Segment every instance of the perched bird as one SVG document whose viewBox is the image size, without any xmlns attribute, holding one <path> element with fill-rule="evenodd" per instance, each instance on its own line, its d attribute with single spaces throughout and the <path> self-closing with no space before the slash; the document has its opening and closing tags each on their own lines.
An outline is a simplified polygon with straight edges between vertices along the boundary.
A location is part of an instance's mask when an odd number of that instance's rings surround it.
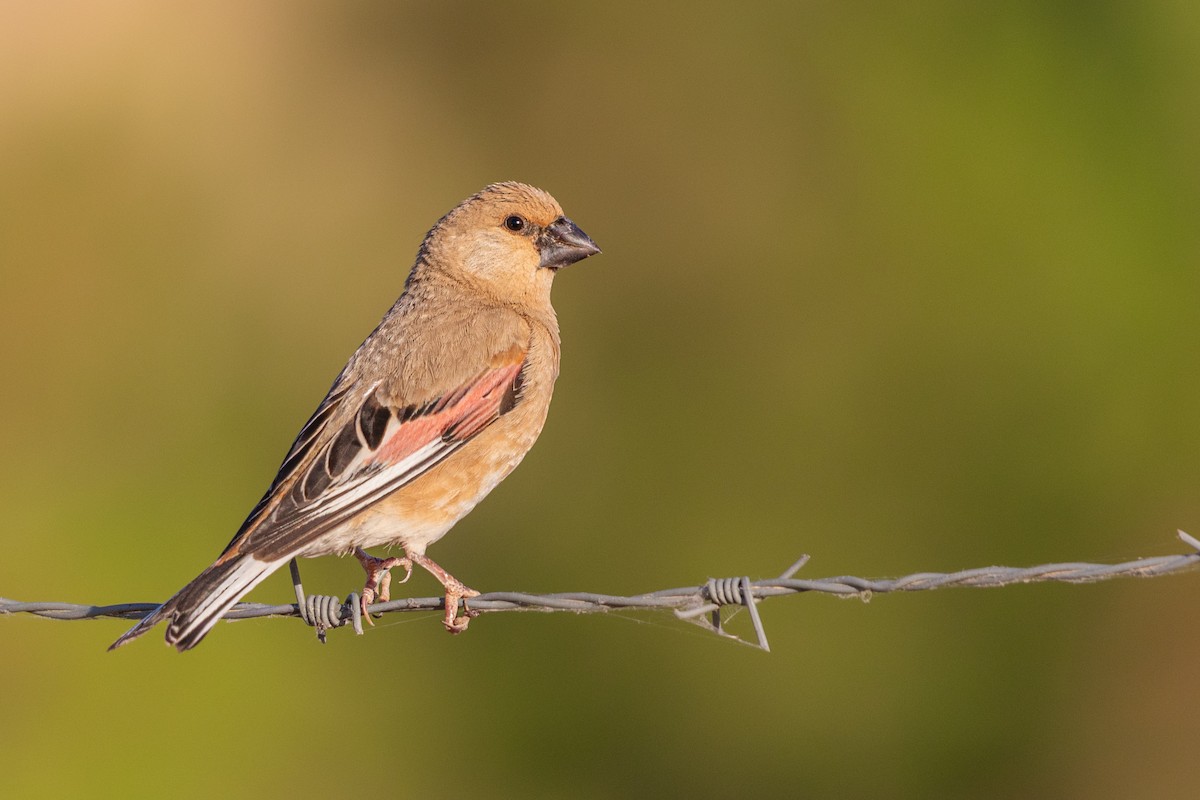
<svg viewBox="0 0 1200 800">
<path fill-rule="evenodd" d="M 400 297 L 349 361 L 292 446 L 268 490 L 214 564 L 113 643 L 111 651 L 167 620 L 166 641 L 181 651 L 194 647 L 241 597 L 292 558 L 355 552 L 368 574 L 362 600 L 364 611 L 376 594 L 386 600 L 389 568 L 420 565 L 445 586 L 445 627 L 452 632 L 464 630 L 469 618 L 458 614 L 459 599 L 478 595 L 425 555 L 427 547 L 441 537 L 517 466 L 541 432 L 559 369 L 560 333 L 550 298 L 552 281 L 558 269 L 601 251 L 563 211 L 552 195 L 529 185 L 509 181 L 490 185 L 453 208 L 426 235 Z M 363 548 L 387 545 L 402 547 L 405 556 L 385 560 L 368 555 Z"/>
</svg>

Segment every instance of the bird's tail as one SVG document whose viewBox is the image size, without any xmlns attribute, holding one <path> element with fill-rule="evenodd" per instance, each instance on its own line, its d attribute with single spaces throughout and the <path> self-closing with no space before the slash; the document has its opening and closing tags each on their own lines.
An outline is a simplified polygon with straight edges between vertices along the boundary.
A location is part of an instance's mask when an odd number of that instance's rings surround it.
<svg viewBox="0 0 1200 800">
<path fill-rule="evenodd" d="M 232 606 L 254 587 L 286 561 L 262 561 L 251 555 L 235 555 L 216 562 L 162 605 L 144 618 L 107 648 L 113 650 L 137 638 L 165 619 L 169 620 L 165 638 L 167 642 L 182 653 L 198 644 Z"/>
</svg>

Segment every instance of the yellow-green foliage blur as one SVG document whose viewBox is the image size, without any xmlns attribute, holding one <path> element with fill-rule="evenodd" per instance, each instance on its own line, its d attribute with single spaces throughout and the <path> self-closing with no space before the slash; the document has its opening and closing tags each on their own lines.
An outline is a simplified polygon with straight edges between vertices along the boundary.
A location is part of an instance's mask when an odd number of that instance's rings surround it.
<svg viewBox="0 0 1200 800">
<path fill-rule="evenodd" d="M 430 554 L 480 590 L 641 592 L 727 575 L 769 576 L 810 552 L 806 576 L 885 575 L 1074 560 L 1109 561 L 1181 551 L 1174 529 L 1200 531 L 1200 10 L 1190 4 L 917 3 L 896 4 L 388 3 L 6 3 L 0 11 L 0 596 L 97 603 L 163 600 L 216 556 L 270 480 L 288 445 L 348 356 L 396 297 L 423 233 L 449 207 L 490 181 L 514 179 L 548 188 L 605 252 L 560 274 L 554 295 L 564 336 L 563 369 L 547 429 L 523 466 Z M 7 797 L 380 797 L 571 798 L 784 796 L 1029 798 L 1193 797 L 1200 722 L 1198 576 L 1077 587 L 1052 585 L 876 597 L 870 604 L 807 594 L 762 605 L 773 653 L 734 645 L 663 614 L 493 615 L 452 639 L 434 614 L 386 617 L 362 638 L 337 630 L 324 648 L 295 620 L 221 624 L 197 651 L 180 657 L 152 636 L 112 655 L 104 648 L 128 623 L 0 619 L 0 795 Z M 362 582 L 357 563 L 334 558 L 304 564 L 308 590 L 343 594 Z M 287 603 L 291 587 L 280 573 L 250 598 Z M 399 592 L 428 597 L 439 588 L 422 572 Z"/>
</svg>

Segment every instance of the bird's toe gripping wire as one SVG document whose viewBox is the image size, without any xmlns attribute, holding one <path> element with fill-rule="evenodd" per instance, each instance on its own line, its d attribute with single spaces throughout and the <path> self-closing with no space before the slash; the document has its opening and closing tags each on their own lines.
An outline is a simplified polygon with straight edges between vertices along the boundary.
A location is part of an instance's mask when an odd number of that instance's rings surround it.
<svg viewBox="0 0 1200 800">
<path fill-rule="evenodd" d="M 471 619 L 478 616 L 479 612 L 469 608 L 467 599 L 479 596 L 479 592 L 467 586 L 438 564 L 422 554 L 409 553 L 408 556 L 412 562 L 422 567 L 432 574 L 443 586 L 445 591 L 443 624 L 448 632 L 455 635 L 466 630 Z M 462 600 L 462 615 L 459 615 L 459 604 Z"/>
<path fill-rule="evenodd" d="M 406 583 L 412 575 L 413 561 L 408 557 L 391 557 L 384 559 L 370 555 L 362 547 L 357 547 L 353 553 L 367 574 L 361 598 L 361 612 L 369 624 L 374 625 L 367 608 L 378 599 L 381 603 L 390 601 L 391 568 L 398 566 L 405 567 L 406 575 L 399 583 Z"/>
</svg>

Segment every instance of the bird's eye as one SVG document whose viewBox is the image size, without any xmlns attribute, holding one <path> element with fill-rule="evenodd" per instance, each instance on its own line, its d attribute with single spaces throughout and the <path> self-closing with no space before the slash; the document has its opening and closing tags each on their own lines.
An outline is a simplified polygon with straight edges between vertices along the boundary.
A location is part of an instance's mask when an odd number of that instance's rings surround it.
<svg viewBox="0 0 1200 800">
<path fill-rule="evenodd" d="M 525 219 L 518 215 L 509 215 L 504 221 L 504 226 L 510 231 L 515 232 L 519 232 L 523 230 L 527 224 Z"/>
</svg>

